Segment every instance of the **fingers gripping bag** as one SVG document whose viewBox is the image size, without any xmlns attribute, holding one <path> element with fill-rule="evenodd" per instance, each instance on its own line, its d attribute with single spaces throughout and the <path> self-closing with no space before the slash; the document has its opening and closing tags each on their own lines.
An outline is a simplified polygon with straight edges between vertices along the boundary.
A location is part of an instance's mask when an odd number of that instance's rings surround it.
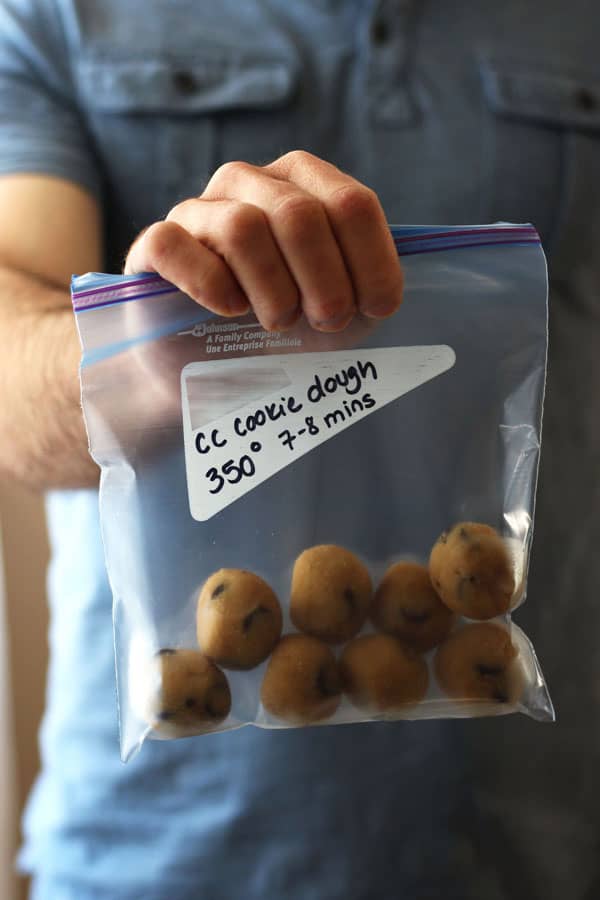
<svg viewBox="0 0 600 900">
<path fill-rule="evenodd" d="M 552 705 L 532 645 L 511 617 L 525 598 L 532 535 L 547 347 L 547 275 L 543 251 L 533 226 L 498 224 L 490 226 L 392 229 L 405 274 L 405 299 L 397 314 L 383 321 L 358 318 L 341 334 L 317 333 L 301 320 L 291 332 L 266 333 L 251 314 L 235 319 L 217 318 L 155 274 L 124 276 L 89 274 L 73 279 L 72 294 L 82 345 L 82 401 L 92 455 L 101 468 L 100 513 L 107 568 L 112 590 L 122 758 L 129 759 L 147 738 L 171 738 L 252 725 L 271 728 L 388 719 L 493 715 L 519 711 L 541 720 L 553 719 Z"/>
</svg>

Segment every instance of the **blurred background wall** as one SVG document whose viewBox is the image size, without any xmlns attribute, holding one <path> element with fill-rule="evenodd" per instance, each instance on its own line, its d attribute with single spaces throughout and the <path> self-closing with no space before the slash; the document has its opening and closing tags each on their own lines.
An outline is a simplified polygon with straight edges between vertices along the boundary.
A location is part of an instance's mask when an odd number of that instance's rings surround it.
<svg viewBox="0 0 600 900">
<path fill-rule="evenodd" d="M 0 526 L 1 544 L 0 569 L 0 900 L 26 900 L 27 884 L 14 873 L 13 859 L 19 840 L 19 824 L 20 814 L 39 765 L 37 733 L 43 708 L 47 659 L 47 633 L 48 621 L 45 586 L 48 548 L 42 499 L 11 484 L 0 482 Z"/>
</svg>

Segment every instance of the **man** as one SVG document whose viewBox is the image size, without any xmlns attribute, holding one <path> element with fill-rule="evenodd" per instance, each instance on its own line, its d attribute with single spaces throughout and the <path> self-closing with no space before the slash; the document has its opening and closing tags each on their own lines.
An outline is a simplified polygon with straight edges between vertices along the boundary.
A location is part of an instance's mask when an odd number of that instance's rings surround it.
<svg viewBox="0 0 600 900">
<path fill-rule="evenodd" d="M 593 542 L 599 515 L 594 476 L 600 447 L 593 389 L 600 374 L 597 331 L 600 95 L 595 82 L 597 14 L 585 0 L 537 2 L 422 4 L 409 0 L 222 3 L 4 0 L 0 4 L 0 375 L 3 383 L 1 465 L 5 473 L 48 492 L 48 514 L 53 546 L 50 592 L 52 616 L 48 706 L 42 731 L 43 771 L 28 808 L 21 864 L 34 873 L 36 900 L 107 898 L 320 898 L 590 899 L 599 893 L 597 654 L 595 650 L 597 556 Z M 529 604 L 518 618 L 536 643 L 556 701 L 560 724 L 548 729 L 517 717 L 483 722 L 352 726 L 271 733 L 253 730 L 147 746 L 126 768 L 117 759 L 110 603 L 99 536 L 95 467 L 87 455 L 76 378 L 79 353 L 67 287 L 72 271 L 154 268 L 216 311 L 233 314 L 250 301 L 265 327 L 287 327 L 302 310 L 317 329 L 342 329 L 357 309 L 377 316 L 390 314 L 400 302 L 401 275 L 384 229 L 387 221 L 441 223 L 532 220 L 546 241 L 552 279 L 552 360 Z"/>
</svg>

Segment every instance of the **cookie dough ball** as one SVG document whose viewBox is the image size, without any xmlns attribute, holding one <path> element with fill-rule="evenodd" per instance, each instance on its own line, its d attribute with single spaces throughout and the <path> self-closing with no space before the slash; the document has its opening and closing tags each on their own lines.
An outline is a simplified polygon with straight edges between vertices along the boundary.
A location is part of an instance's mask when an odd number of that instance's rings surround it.
<svg viewBox="0 0 600 900">
<path fill-rule="evenodd" d="M 435 589 L 446 606 L 465 617 L 478 620 L 488 619 L 505 613 L 510 607 L 515 588 L 515 579 L 512 560 L 504 541 L 494 529 L 484 524 L 466 522 L 457 524 L 448 532 L 444 532 L 433 547 L 429 562 L 429 573 Z"/>
<path fill-rule="evenodd" d="M 261 697 L 264 708 L 275 717 L 291 724 L 309 724 L 324 720 L 333 715 L 341 701 L 341 680 L 337 662 L 331 649 L 318 639 L 306 635 L 292 634 L 282 638 L 269 660 L 261 690 Z"/>
<path fill-rule="evenodd" d="M 522 600 L 525 592 L 527 577 L 527 546 L 523 541 L 516 538 L 504 538 L 505 543 L 512 563 L 515 583 L 515 588 L 511 602 L 511 609 L 515 608 Z"/>
<path fill-rule="evenodd" d="M 444 693 L 453 698 L 472 701 L 485 701 L 501 704 L 514 704 L 519 700 L 524 688 L 524 671 L 518 659 L 518 650 L 512 643 L 509 630 L 503 626 L 486 622 L 469 625 L 449 636 L 437 650 L 434 664 L 437 680 Z"/>
<path fill-rule="evenodd" d="M 344 690 L 356 707 L 372 714 L 397 712 L 422 700 L 427 690 L 429 677 L 427 665 L 421 656 L 392 636 L 379 634 L 360 636 L 348 644 L 344 650 L 340 661 Z"/>
<path fill-rule="evenodd" d="M 420 652 L 426 652 L 439 644 L 448 634 L 456 620 L 456 616 L 439 598 L 433 587 L 426 567 L 412 562 L 400 562 L 391 566 L 384 575 L 376 591 L 371 612 L 371 618 L 376 627 L 389 634 L 393 635 Z"/>
<path fill-rule="evenodd" d="M 150 688 L 147 700 L 145 718 L 155 731 L 167 737 L 176 737 L 194 734 L 221 723 L 228 716 L 231 706 L 231 694 L 227 679 L 223 672 L 201 653 L 195 650 L 164 648 L 154 657 Z"/>
<path fill-rule="evenodd" d="M 249 571 L 234 569 L 221 569 L 209 577 L 200 592 L 197 609 L 197 636 L 200 647 L 209 658 L 226 668 L 245 670 L 255 667 L 269 655 L 279 640 L 282 628 L 282 615 L 280 605 L 274 592 L 264 580 Z"/>
<path fill-rule="evenodd" d="M 339 643 L 347 641 L 359 632 L 366 620 L 372 596 L 372 585 L 368 569 L 353 553 L 341 547 L 333 545 L 319 545 L 306 550 L 295 561 L 292 578 L 290 612 L 293 623 L 300 630 L 330 643 Z"/>
</svg>

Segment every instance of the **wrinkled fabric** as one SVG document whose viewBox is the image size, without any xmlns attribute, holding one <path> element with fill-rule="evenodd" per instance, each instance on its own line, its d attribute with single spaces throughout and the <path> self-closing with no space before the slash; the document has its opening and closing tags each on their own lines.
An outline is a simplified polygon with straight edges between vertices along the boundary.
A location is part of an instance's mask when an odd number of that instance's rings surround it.
<svg viewBox="0 0 600 900">
<path fill-rule="evenodd" d="M 600 12 L 587 0 L 497 3 L 309 0 L 234 3 L 64 0 L 0 0 L 0 173 L 35 171 L 72 179 L 97 195 L 105 211 L 106 271 L 117 271 L 133 235 L 184 197 L 199 194 L 215 167 L 231 158 L 263 163 L 292 148 L 303 147 L 337 164 L 378 191 L 389 221 L 441 224 L 532 220 L 542 235 L 551 269 L 550 356 L 542 458 L 528 603 L 515 615 L 536 646 L 556 707 L 558 724 L 544 727 L 523 718 L 311 729 L 273 734 L 250 730 L 162 744 L 152 743 L 125 769 L 118 760 L 110 597 L 104 572 L 95 492 L 62 492 L 48 498 L 53 560 L 50 574 L 51 656 L 47 709 L 41 733 L 43 769 L 27 809 L 21 866 L 38 873 L 36 900 L 101 897 L 196 898 L 459 898 L 463 900 L 591 900 L 600 894 L 599 728 L 600 655 L 596 651 L 598 561 L 600 428 L 598 424 L 600 254 L 600 91 L 597 78 L 597 39 Z"/>
</svg>

